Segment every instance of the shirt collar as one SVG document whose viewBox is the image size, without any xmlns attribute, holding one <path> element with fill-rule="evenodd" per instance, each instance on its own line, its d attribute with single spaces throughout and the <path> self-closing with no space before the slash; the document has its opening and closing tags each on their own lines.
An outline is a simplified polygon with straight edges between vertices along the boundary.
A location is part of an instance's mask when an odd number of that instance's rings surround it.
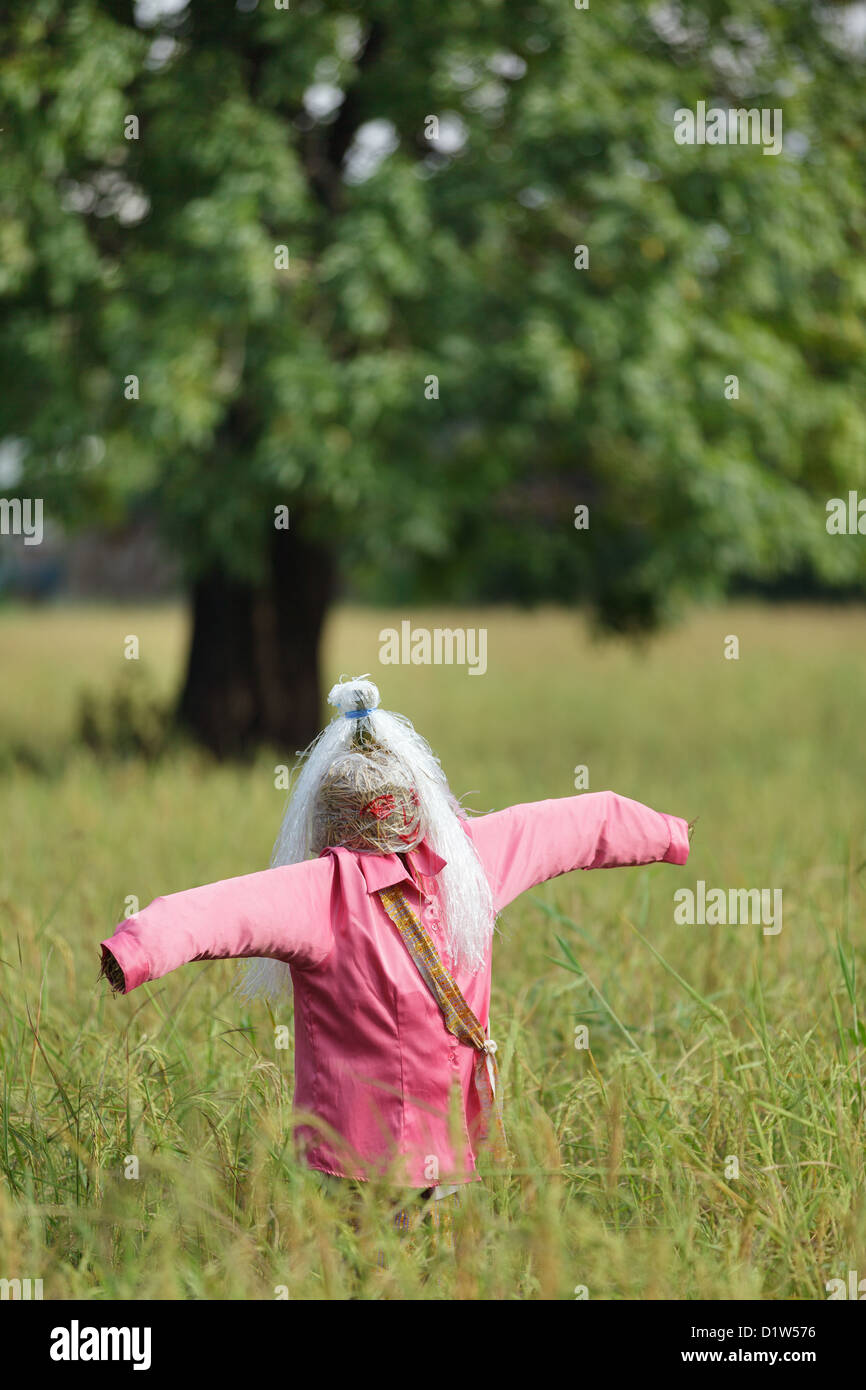
<svg viewBox="0 0 866 1390">
<path fill-rule="evenodd" d="M 431 878 L 436 877 L 445 866 L 447 861 L 435 852 L 425 839 L 402 857 L 394 853 L 384 855 L 371 852 L 355 852 L 355 858 L 365 880 L 368 893 L 372 893 L 405 880 L 412 881 L 412 869 L 416 875 Z"/>
</svg>

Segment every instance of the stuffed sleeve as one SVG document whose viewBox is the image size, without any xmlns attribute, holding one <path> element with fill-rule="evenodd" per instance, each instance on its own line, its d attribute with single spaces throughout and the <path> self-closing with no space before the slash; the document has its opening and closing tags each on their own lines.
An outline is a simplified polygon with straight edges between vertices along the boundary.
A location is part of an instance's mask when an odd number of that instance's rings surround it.
<svg viewBox="0 0 866 1390">
<path fill-rule="evenodd" d="M 469 820 L 468 828 L 490 882 L 497 911 L 527 889 L 571 870 L 639 865 L 660 861 L 684 865 L 689 853 L 687 821 L 655 811 L 638 802 L 608 791 L 518 805 Z"/>
<path fill-rule="evenodd" d="M 160 978 L 188 962 L 211 959 L 265 957 L 289 963 L 299 968 L 310 968 L 325 960 L 334 943 L 330 911 L 334 869 L 331 855 L 320 859 L 228 879 L 155 899 L 150 905 L 122 922 L 111 937 L 102 942 L 103 970 L 117 990 L 126 993 L 144 983 Z"/>
</svg>

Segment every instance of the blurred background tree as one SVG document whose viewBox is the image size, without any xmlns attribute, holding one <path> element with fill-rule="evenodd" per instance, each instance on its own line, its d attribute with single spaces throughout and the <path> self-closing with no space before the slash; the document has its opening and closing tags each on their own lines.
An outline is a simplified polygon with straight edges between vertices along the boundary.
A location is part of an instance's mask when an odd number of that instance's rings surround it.
<svg viewBox="0 0 866 1390">
<path fill-rule="evenodd" d="M 825 501 L 864 484 L 866 245 L 862 6 L 822 6 L 805 0 L 570 7 L 562 0 L 398 0 L 205 3 L 201 0 L 13 0 L 2 23 L 1 436 L 20 465 L 6 477 L 5 495 L 37 496 L 69 527 L 149 508 L 182 561 L 194 622 L 179 717 L 203 743 L 226 755 L 269 741 L 301 747 L 319 727 L 317 650 L 322 621 L 338 588 L 389 601 L 553 598 L 588 603 L 606 628 L 644 630 L 673 614 L 684 598 L 797 575 L 827 587 L 862 585 L 866 564 L 859 537 L 826 535 Z M 785 150 L 773 157 L 754 146 L 679 146 L 672 138 L 676 108 L 707 106 L 782 108 Z M 574 529 L 574 509 L 589 507 L 589 529 Z M 289 529 L 274 526 L 277 507 L 289 508 Z M 588 267 L 575 268 L 575 247 L 588 247 Z M 739 378 L 739 398 L 725 398 L 728 377 Z"/>
</svg>

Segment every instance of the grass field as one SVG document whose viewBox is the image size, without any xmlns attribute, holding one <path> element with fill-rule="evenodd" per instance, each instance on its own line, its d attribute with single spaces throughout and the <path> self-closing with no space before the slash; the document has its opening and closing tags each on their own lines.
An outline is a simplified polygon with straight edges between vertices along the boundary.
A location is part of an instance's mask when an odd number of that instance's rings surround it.
<svg viewBox="0 0 866 1390">
<path fill-rule="evenodd" d="M 454 790 L 478 810 L 572 793 L 575 765 L 588 765 L 591 791 L 609 788 L 689 819 L 699 815 L 690 864 L 569 875 L 526 895 L 505 912 L 494 957 L 493 1034 L 498 1040 L 514 1172 L 479 1183 L 455 1218 L 456 1255 L 423 1242 L 412 1251 L 381 1227 L 373 1193 L 358 1223 L 291 1160 L 291 1052 L 276 1049 L 267 1007 L 241 1008 L 232 997 L 232 963 L 196 964 L 120 1000 L 97 981 L 98 942 L 124 913 L 126 902 L 265 867 L 284 803 L 273 770 L 292 750 L 261 757 L 252 767 L 218 766 L 182 746 L 155 760 L 98 758 L 74 742 L 79 692 L 139 680 L 166 696 L 177 683 L 185 639 L 184 616 L 175 608 L 0 610 L 0 805 L 0 1049 L 0 1277 L 43 1278 L 45 1298 L 271 1298 L 500 1299 L 619 1299 L 825 1299 L 828 1279 L 866 1276 L 866 1190 L 863 1179 L 866 1024 L 860 1013 L 866 868 L 866 614 L 863 609 L 739 606 L 704 612 L 645 648 L 594 644 L 579 618 L 559 611 L 413 614 L 414 623 L 488 627 L 488 672 L 379 665 L 378 631 L 406 616 L 341 608 L 324 643 L 324 679 L 371 671 L 387 706 L 405 711 L 440 753 Z M 782 888 L 783 930 L 766 936 L 759 926 L 684 926 L 674 923 L 673 891 L 702 879 L 710 886 Z M 140 637 L 140 662 L 122 659 L 127 634 Z M 723 659 L 727 635 L 739 637 L 739 661 Z M 579 1024 L 589 1024 L 590 1050 L 574 1047 Z M 564 968 L 561 936 L 581 973 Z"/>
</svg>

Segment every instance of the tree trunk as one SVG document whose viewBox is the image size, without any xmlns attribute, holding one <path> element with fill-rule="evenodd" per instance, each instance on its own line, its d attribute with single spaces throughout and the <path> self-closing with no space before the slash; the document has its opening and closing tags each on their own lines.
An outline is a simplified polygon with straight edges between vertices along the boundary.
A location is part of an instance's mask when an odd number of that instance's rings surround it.
<svg viewBox="0 0 866 1390">
<path fill-rule="evenodd" d="M 320 729 L 320 694 L 318 660 L 320 634 L 333 589 L 333 561 L 327 549 L 299 538 L 297 531 L 274 531 L 270 543 L 268 573 L 260 587 L 244 583 L 217 569 L 204 573 L 194 584 L 192 593 L 193 625 L 185 682 L 178 709 L 178 720 L 196 740 L 221 758 L 249 755 L 260 744 L 271 744 L 288 754 L 304 748 Z"/>
</svg>

